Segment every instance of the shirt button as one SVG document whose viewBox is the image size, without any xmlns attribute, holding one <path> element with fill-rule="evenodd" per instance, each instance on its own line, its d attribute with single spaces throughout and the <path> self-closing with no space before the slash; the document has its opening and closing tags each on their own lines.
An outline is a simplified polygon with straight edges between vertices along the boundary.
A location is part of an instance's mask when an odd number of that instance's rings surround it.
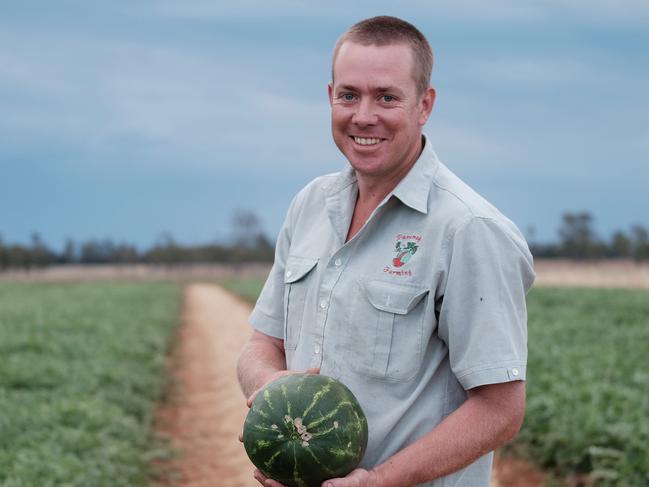
<svg viewBox="0 0 649 487">
<path fill-rule="evenodd" d="M 288 270 L 286 273 L 286 277 L 290 277 L 292 275 L 292 271 Z"/>
<path fill-rule="evenodd" d="M 337 258 L 334 263 L 336 267 L 337 266 L 339 266 L 343 263 L 342 262 L 340 258 Z"/>
<path fill-rule="evenodd" d="M 518 376 L 519 374 L 519 369 L 517 368 L 512 368 L 511 372 L 513 376 Z"/>
<path fill-rule="evenodd" d="M 317 344 L 314 348 L 314 352 L 315 354 L 319 354 L 320 350 L 319 344 L 318 346 Z"/>
<path fill-rule="evenodd" d="M 322 309 L 326 309 L 327 305 L 327 302 L 324 300 L 323 299 L 320 303 L 320 308 Z"/>
</svg>

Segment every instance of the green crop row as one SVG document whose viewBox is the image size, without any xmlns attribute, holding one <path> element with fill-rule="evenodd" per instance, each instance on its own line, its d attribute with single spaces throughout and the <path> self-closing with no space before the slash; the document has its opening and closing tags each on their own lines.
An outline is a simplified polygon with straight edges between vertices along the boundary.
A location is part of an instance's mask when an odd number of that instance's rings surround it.
<svg viewBox="0 0 649 487">
<path fill-rule="evenodd" d="M 597 481 L 596 485 L 635 486 L 649 486 L 649 373 L 647 353 L 649 349 L 649 293 L 644 291 L 601 289 L 553 289 L 537 288 L 528 295 L 529 331 L 528 397 L 525 424 L 516 442 L 521 451 L 538 464 L 563 476 L 587 473 Z"/>
<path fill-rule="evenodd" d="M 257 278 L 227 278 L 218 281 L 218 284 L 236 294 L 248 302 L 254 304 L 262 290 L 265 281 Z"/>
<path fill-rule="evenodd" d="M 152 459 L 167 452 L 163 445 L 155 441 L 152 431 L 154 404 L 163 395 L 165 356 L 171 331 L 177 323 L 181 295 L 179 286 L 172 283 L 110 283 L 32 284 L 0 283 L 0 483 L 3 487 L 50 486 L 146 486 L 151 474 L 149 467 Z"/>
</svg>

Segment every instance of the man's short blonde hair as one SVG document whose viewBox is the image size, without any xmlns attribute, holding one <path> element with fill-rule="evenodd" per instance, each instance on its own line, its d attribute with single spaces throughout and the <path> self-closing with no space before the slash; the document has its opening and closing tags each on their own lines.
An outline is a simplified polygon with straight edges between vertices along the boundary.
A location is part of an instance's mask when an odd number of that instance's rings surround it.
<svg viewBox="0 0 649 487">
<path fill-rule="evenodd" d="M 423 94 L 430 87 L 430 80 L 433 63 L 433 57 L 432 50 L 425 36 L 413 25 L 399 18 L 388 16 L 378 16 L 360 21 L 348 29 L 338 40 L 334 49 L 332 64 L 332 82 L 334 78 L 334 65 L 341 46 L 347 41 L 367 46 L 371 45 L 382 46 L 397 44 L 406 44 L 410 46 L 413 52 L 414 68 L 413 75 L 419 95 Z"/>
</svg>

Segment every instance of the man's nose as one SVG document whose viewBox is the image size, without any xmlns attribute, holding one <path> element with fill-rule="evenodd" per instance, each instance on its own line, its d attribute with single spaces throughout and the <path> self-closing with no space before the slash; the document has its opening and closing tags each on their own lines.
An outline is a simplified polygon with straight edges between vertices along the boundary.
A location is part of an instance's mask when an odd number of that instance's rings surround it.
<svg viewBox="0 0 649 487">
<path fill-rule="evenodd" d="M 371 100 L 365 99 L 361 99 L 361 101 L 357 104 L 356 109 L 352 118 L 352 122 L 360 126 L 373 125 L 377 123 L 377 117 L 376 113 L 375 108 Z"/>
</svg>

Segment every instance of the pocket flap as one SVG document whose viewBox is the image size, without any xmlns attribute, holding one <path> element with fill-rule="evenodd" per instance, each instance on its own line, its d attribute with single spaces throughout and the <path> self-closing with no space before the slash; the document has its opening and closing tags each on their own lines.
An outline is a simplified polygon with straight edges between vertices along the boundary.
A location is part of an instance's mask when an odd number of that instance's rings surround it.
<svg viewBox="0 0 649 487">
<path fill-rule="evenodd" d="M 289 284 L 298 281 L 304 277 L 314 268 L 318 261 L 318 259 L 308 258 L 293 256 L 289 256 L 286 264 L 284 276 L 284 283 Z"/>
<path fill-rule="evenodd" d="M 388 312 L 398 314 L 406 314 L 414 308 L 429 291 L 429 289 L 421 287 L 402 285 L 374 280 L 361 281 L 361 286 L 370 303 L 377 309 Z"/>
</svg>

